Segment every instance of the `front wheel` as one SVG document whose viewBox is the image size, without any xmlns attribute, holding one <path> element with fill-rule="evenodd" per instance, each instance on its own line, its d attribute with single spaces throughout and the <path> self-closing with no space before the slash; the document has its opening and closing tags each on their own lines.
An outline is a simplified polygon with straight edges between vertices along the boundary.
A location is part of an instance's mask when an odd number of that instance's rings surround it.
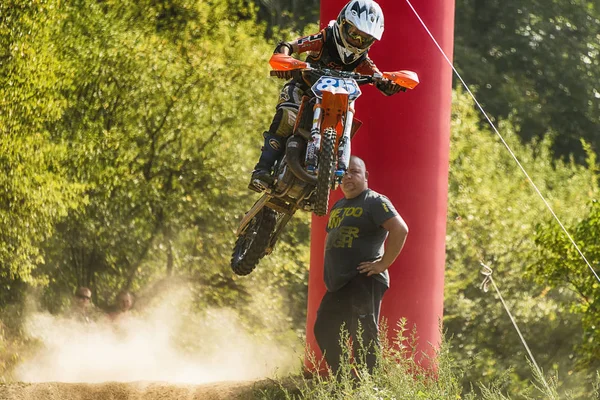
<svg viewBox="0 0 600 400">
<path fill-rule="evenodd" d="M 321 141 L 321 144 L 318 161 L 318 168 L 317 183 L 315 193 L 314 213 L 318 216 L 323 216 L 327 214 L 329 195 L 333 180 L 335 165 L 335 150 L 336 130 L 333 128 L 326 128 L 323 133 Z"/>
<path fill-rule="evenodd" d="M 254 270 L 260 259 L 264 256 L 269 245 L 271 236 L 275 228 L 277 220 L 277 215 L 275 211 L 267 207 L 263 207 L 250 222 L 245 230 L 238 238 L 234 247 L 231 262 L 231 267 L 234 273 L 241 276 L 250 274 Z"/>
</svg>

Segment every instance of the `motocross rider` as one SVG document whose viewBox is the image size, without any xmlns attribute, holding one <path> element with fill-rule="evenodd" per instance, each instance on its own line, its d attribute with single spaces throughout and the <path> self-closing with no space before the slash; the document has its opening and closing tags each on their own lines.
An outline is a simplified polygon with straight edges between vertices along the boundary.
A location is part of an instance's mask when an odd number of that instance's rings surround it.
<svg viewBox="0 0 600 400">
<path fill-rule="evenodd" d="M 328 26 L 316 34 L 300 38 L 290 42 L 280 42 L 274 50 L 274 54 L 279 53 L 290 55 L 294 53 L 307 53 L 306 61 L 319 67 L 347 71 L 353 71 L 366 75 L 372 75 L 380 72 L 368 55 L 368 50 L 375 41 L 381 39 L 384 29 L 384 17 L 380 6 L 374 0 L 351 0 L 343 7 L 335 21 L 331 21 Z M 249 188 L 259 192 L 270 186 L 274 180 L 271 174 L 275 161 L 283 155 L 287 138 L 291 135 L 303 96 L 310 93 L 310 82 L 306 82 L 303 77 L 294 77 L 285 84 L 280 93 L 275 115 L 268 131 L 263 133 L 264 141 L 259 160 L 253 172 Z M 387 96 L 397 93 L 402 87 L 390 81 L 376 82 L 376 87 Z M 277 77 L 284 79 L 292 78 L 292 71 L 277 71 Z"/>
</svg>

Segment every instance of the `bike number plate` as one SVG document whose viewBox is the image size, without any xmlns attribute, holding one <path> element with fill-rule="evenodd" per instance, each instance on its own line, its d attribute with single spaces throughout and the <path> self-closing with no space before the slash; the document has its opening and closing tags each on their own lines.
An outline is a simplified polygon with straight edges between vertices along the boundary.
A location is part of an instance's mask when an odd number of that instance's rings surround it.
<svg viewBox="0 0 600 400">
<path fill-rule="evenodd" d="M 316 96 L 320 98 L 322 97 L 322 91 L 330 91 L 334 92 L 338 89 L 345 89 L 349 94 L 349 99 L 354 100 L 360 96 L 361 92 L 355 80 L 350 78 L 345 79 L 341 78 L 326 76 L 322 76 L 312 87 L 311 89 Z"/>
</svg>

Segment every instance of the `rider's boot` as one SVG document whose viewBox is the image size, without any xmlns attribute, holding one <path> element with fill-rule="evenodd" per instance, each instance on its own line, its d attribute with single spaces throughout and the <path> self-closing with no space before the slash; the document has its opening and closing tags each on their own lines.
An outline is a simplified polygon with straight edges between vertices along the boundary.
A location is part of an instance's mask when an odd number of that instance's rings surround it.
<svg viewBox="0 0 600 400">
<path fill-rule="evenodd" d="M 266 132 L 263 134 L 264 138 L 264 144 L 261 150 L 261 156 L 253 171 L 250 183 L 248 187 L 257 192 L 261 192 L 273 185 L 274 179 L 271 174 L 272 169 L 277 159 L 279 159 L 283 154 L 284 150 L 282 137 Z"/>
</svg>

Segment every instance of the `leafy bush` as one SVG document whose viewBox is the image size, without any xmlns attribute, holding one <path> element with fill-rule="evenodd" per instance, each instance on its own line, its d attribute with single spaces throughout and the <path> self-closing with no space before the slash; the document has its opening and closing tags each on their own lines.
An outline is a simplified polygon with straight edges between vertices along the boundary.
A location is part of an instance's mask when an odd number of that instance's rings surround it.
<svg viewBox="0 0 600 400">
<path fill-rule="evenodd" d="M 337 377 L 313 375 L 309 378 L 299 375 L 292 379 L 287 378 L 279 380 L 279 387 L 261 391 L 260 398 L 267 399 L 304 399 L 317 400 L 324 399 L 405 400 L 425 399 L 434 400 L 464 399 L 469 400 L 509 400 L 508 396 L 504 394 L 506 380 L 510 378 L 510 373 L 506 373 L 498 380 L 487 385 L 477 384 L 479 395 L 473 390 L 463 390 L 464 371 L 457 367 L 456 361 L 452 355 L 450 341 L 444 341 L 440 349 L 437 349 L 435 360 L 426 360 L 428 364 L 437 366 L 433 369 L 424 366 L 422 355 L 416 353 L 416 339 L 415 332 L 408 332 L 405 327 L 406 321 L 398 321 L 395 338 L 391 343 L 386 340 L 386 326 L 383 322 L 381 332 L 382 345 L 379 354 L 379 361 L 371 376 L 368 372 L 366 366 L 360 359 L 352 361 L 349 355 L 350 346 L 344 346 L 345 352 L 341 359 L 340 370 Z M 547 387 L 542 376 L 534 374 L 535 382 L 527 385 L 525 399 L 556 400 L 560 398 L 572 399 L 572 396 L 559 397 L 557 393 L 557 382 L 552 379 Z M 341 344 L 348 344 L 347 332 L 341 331 Z M 536 371 L 532 366 L 531 371 Z"/>
</svg>

